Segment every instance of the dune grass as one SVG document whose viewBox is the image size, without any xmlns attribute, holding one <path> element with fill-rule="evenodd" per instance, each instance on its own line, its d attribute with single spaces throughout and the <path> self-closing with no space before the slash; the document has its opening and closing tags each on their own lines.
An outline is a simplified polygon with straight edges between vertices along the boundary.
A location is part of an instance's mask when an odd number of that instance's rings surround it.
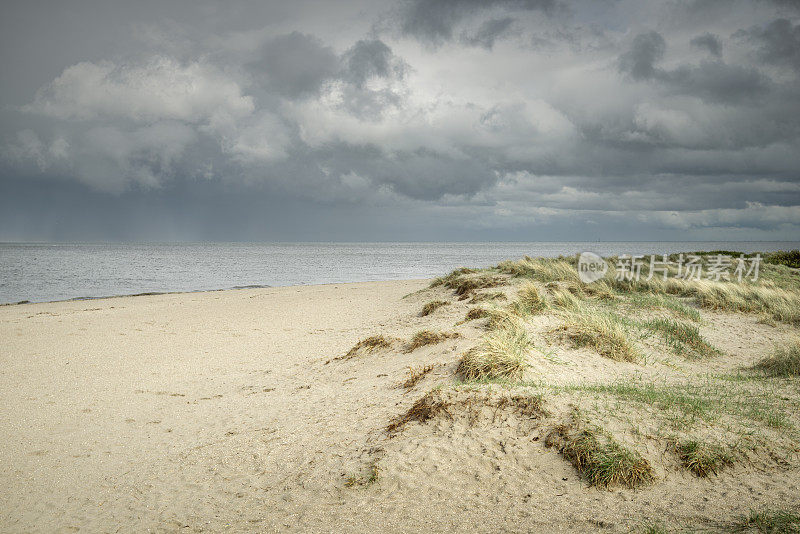
<svg viewBox="0 0 800 534">
<path fill-rule="evenodd" d="M 526 393 L 516 393 L 509 395 L 499 394 L 491 390 L 477 389 L 464 392 L 457 389 L 434 388 L 413 403 L 409 409 L 390 420 L 386 430 L 390 437 L 398 433 L 410 422 L 426 423 L 434 418 L 441 417 L 451 419 L 458 415 L 466 416 L 470 425 L 475 424 L 480 417 L 483 408 L 491 408 L 493 421 L 497 413 L 502 410 L 514 413 L 526 419 L 538 419 L 549 415 L 542 396 Z"/>
<path fill-rule="evenodd" d="M 616 258 L 607 258 L 609 270 L 604 278 L 592 284 L 582 283 L 578 277 L 575 258 L 524 258 L 520 260 L 511 260 L 500 263 L 495 270 L 516 277 L 525 277 L 545 283 L 560 282 L 570 288 L 571 296 L 561 290 L 554 292 L 553 301 L 556 306 L 567 309 L 574 306 L 574 301 L 587 297 L 610 300 L 622 295 L 644 294 L 654 296 L 677 296 L 691 298 L 702 308 L 722 311 L 755 313 L 776 321 L 792 324 L 800 324 L 800 283 L 796 271 L 785 265 L 794 265 L 798 252 L 792 252 L 770 255 L 778 265 L 762 264 L 761 277 L 758 281 L 744 280 L 740 283 L 735 281 L 689 280 L 677 277 L 677 268 L 673 266 L 667 279 L 657 275 L 647 280 L 649 268 L 645 262 L 640 280 L 616 280 L 614 265 Z M 699 321 L 699 313 L 673 300 L 664 299 L 658 305 L 692 320 Z M 697 253 L 707 265 L 709 255 L 721 252 L 714 251 L 710 253 Z M 650 299 L 647 305 L 656 305 L 656 299 Z M 646 304 L 639 298 L 638 304 Z M 728 255 L 739 256 L 731 251 Z"/>
<path fill-rule="evenodd" d="M 507 299 L 505 293 L 498 291 L 492 291 L 488 292 L 475 293 L 469 301 L 470 304 L 474 304 L 496 300 L 503 300 Z"/>
<path fill-rule="evenodd" d="M 480 307 L 474 307 L 469 309 L 466 315 L 465 314 L 464 322 L 481 319 L 484 318 L 489 317 L 489 313 L 487 309 Z"/>
<path fill-rule="evenodd" d="M 580 312 L 573 312 L 565 314 L 566 319 L 564 324 L 559 328 L 576 347 L 589 347 L 604 356 L 613 360 L 631 362 L 636 361 L 639 354 L 627 331 L 624 320 L 615 314 L 599 312 L 587 309 Z"/>
<path fill-rule="evenodd" d="M 626 300 L 637 308 L 664 309 L 669 311 L 681 318 L 688 319 L 694 322 L 700 323 L 702 319 L 700 312 L 695 308 L 688 306 L 671 296 L 645 293 L 633 293 L 626 296 Z"/>
<path fill-rule="evenodd" d="M 764 372 L 767 376 L 774 377 L 781 377 L 800 376 L 800 340 L 797 340 L 786 346 L 777 347 L 772 355 L 761 360 L 752 367 L 755 369 Z"/>
<path fill-rule="evenodd" d="M 655 318 L 639 323 L 645 329 L 658 334 L 662 337 L 665 343 L 677 354 L 693 358 L 699 358 L 715 355 L 720 352 L 704 339 L 700 334 L 698 328 L 694 325 L 665 318 Z"/>
<path fill-rule="evenodd" d="M 392 419 L 386 428 L 387 433 L 391 435 L 400 431 L 408 423 L 414 421 L 424 423 L 443 412 L 447 412 L 449 403 L 445 401 L 438 390 L 435 389 L 428 392 L 420 398 L 404 413 Z"/>
<path fill-rule="evenodd" d="M 423 317 L 431 314 L 439 308 L 445 306 L 449 304 L 449 302 L 441 300 L 434 300 L 425 304 L 420 312 L 419 316 Z"/>
<path fill-rule="evenodd" d="M 749 515 L 741 517 L 733 526 L 732 532 L 752 532 L 782 534 L 800 533 L 800 513 L 786 510 L 751 510 Z"/>
<path fill-rule="evenodd" d="M 776 286 L 768 280 L 755 283 L 745 282 L 739 283 L 733 282 L 702 280 L 687 280 L 675 278 L 662 279 L 655 276 L 652 280 L 627 281 L 608 279 L 615 291 L 622 293 L 647 293 L 657 295 L 675 295 L 685 297 L 692 297 L 701 308 L 721 311 L 763 314 L 779 321 L 791 324 L 800 324 L 800 296 L 798 292 Z"/>
<path fill-rule="evenodd" d="M 532 341 L 520 321 L 508 319 L 484 336 L 479 344 L 468 351 L 459 362 L 457 372 L 464 380 L 498 379 L 520 379 L 524 371 L 528 354 L 533 345 Z"/>
<path fill-rule="evenodd" d="M 518 290 L 518 298 L 512 305 L 515 312 L 521 315 L 528 315 L 538 313 L 542 311 L 547 307 L 547 303 L 540 293 L 536 285 L 529 281 Z"/>
<path fill-rule="evenodd" d="M 519 260 L 507 260 L 497 265 L 496 269 L 501 272 L 507 274 L 517 277 L 528 277 L 543 282 L 560 281 L 571 281 L 576 283 L 580 283 L 576 267 L 575 258 L 531 258 L 527 256 Z"/>
<path fill-rule="evenodd" d="M 497 276 L 486 274 L 481 274 L 476 276 L 460 276 L 444 282 L 444 286 L 453 290 L 460 300 L 464 300 L 473 296 L 477 290 L 490 288 L 499 286 L 505 283 L 504 279 Z"/>
<path fill-rule="evenodd" d="M 722 446 L 691 440 L 676 443 L 676 451 L 683 467 L 687 469 L 699 477 L 706 477 L 710 474 L 716 474 L 722 467 L 733 465 L 733 458 Z"/>
<path fill-rule="evenodd" d="M 698 421 L 709 423 L 722 419 L 749 420 L 759 423 L 769 428 L 791 433 L 795 430 L 788 415 L 796 410 L 796 401 L 786 399 L 784 394 L 778 389 L 765 390 L 760 384 L 751 385 L 747 382 L 728 382 L 706 376 L 702 381 L 695 383 L 660 383 L 641 380 L 621 380 L 608 384 L 589 384 L 573 386 L 566 389 L 572 391 L 613 395 L 622 400 L 631 401 L 649 405 L 659 409 L 672 423 L 677 429 L 686 429 Z M 751 426 L 748 422 L 743 426 Z"/>
<path fill-rule="evenodd" d="M 647 460 L 636 452 L 621 445 L 610 436 L 598 429 L 590 427 L 574 413 L 571 422 L 557 426 L 550 432 L 545 441 L 546 446 L 556 448 L 576 469 L 590 485 L 606 488 L 617 485 L 634 488 L 654 480 L 652 468 Z"/>
<path fill-rule="evenodd" d="M 376 335 L 361 340 L 352 347 L 341 359 L 349 359 L 357 356 L 363 353 L 370 353 L 383 348 L 390 348 L 393 342 L 382 335 Z"/>
<path fill-rule="evenodd" d="M 404 352 L 408 353 L 427 345 L 437 344 L 451 338 L 458 337 L 459 334 L 455 332 L 448 333 L 444 332 L 436 332 L 429 330 L 423 330 L 415 333 L 414 335 L 404 349 Z"/>
<path fill-rule="evenodd" d="M 408 376 L 405 381 L 400 384 L 400 387 L 407 389 L 411 389 L 412 388 L 429 373 L 433 370 L 434 366 L 430 364 L 428 365 L 420 366 L 418 367 L 410 366 L 408 370 Z"/>
<path fill-rule="evenodd" d="M 577 293 L 575 289 L 567 286 L 553 285 L 550 287 L 551 293 L 551 302 L 552 306 L 560 310 L 575 311 L 581 309 L 583 305 L 583 300 Z"/>
</svg>

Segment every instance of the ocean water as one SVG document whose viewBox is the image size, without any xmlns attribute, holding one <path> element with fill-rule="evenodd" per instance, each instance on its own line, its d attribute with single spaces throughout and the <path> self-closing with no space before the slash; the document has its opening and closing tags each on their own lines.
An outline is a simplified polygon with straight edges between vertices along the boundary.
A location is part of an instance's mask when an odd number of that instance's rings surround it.
<svg viewBox="0 0 800 534">
<path fill-rule="evenodd" d="M 589 250 L 602 255 L 627 254 L 659 254 L 686 251 L 721 249 L 747 252 L 783 250 L 800 248 L 800 242 L 536 242 L 532 243 L 283 243 L 251 244 L 229 243 L 175 244 L 102 244 L 70 243 L 52 244 L 30 243 L 0 244 L 0 304 L 26 300 L 35 302 L 155 292 L 173 292 L 223 289 L 248 286 L 279 286 L 437 277 L 459 266 L 481 267 L 524 256 L 547 256 L 570 255 Z"/>
</svg>

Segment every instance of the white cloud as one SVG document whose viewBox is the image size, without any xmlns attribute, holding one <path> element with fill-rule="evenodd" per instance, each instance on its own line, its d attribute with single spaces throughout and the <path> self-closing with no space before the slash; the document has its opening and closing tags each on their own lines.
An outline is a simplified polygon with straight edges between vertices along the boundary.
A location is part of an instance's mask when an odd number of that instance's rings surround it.
<svg viewBox="0 0 800 534">
<path fill-rule="evenodd" d="M 201 62 L 182 63 L 167 57 L 155 57 L 142 64 L 117 64 L 107 61 L 97 63 L 83 62 L 66 68 L 61 75 L 38 91 L 32 103 L 23 108 L 27 111 L 62 119 L 86 120 L 110 118 L 121 118 L 141 122 L 149 122 L 168 119 L 199 123 L 226 118 L 237 118 L 249 115 L 255 109 L 252 97 L 243 95 L 240 86 L 215 67 Z"/>
</svg>

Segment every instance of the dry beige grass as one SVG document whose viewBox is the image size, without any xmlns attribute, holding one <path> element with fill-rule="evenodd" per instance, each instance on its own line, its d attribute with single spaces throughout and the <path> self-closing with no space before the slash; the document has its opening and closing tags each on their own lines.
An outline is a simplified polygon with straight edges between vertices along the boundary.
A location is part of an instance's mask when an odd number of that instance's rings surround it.
<svg viewBox="0 0 800 534">
<path fill-rule="evenodd" d="M 505 280 L 501 277 L 485 274 L 469 276 L 460 276 L 444 282 L 445 287 L 453 289 L 456 295 L 459 296 L 459 300 L 465 300 L 473 296 L 476 290 L 496 287 L 504 284 Z"/>
<path fill-rule="evenodd" d="M 475 424 L 484 408 L 490 408 L 493 420 L 499 411 L 508 411 L 528 419 L 540 419 L 550 415 L 545 408 L 543 396 L 527 393 L 513 393 L 509 395 L 485 390 L 462 391 L 435 389 L 428 392 L 416 401 L 408 410 L 393 418 L 387 426 L 386 431 L 391 437 L 399 432 L 410 422 L 426 423 L 435 418 L 440 417 L 451 419 L 459 415 L 464 416 L 471 425 Z"/>
<path fill-rule="evenodd" d="M 528 315 L 541 312 L 547 307 L 547 303 L 540 293 L 536 285 L 532 282 L 528 282 L 521 287 L 518 292 L 518 300 L 513 303 L 514 310 L 521 315 Z"/>
<path fill-rule="evenodd" d="M 430 372 L 433 370 L 434 366 L 431 364 L 427 365 L 417 367 L 410 366 L 408 370 L 408 376 L 406 380 L 400 384 L 400 387 L 407 389 L 411 389 Z"/>
<path fill-rule="evenodd" d="M 403 352 L 411 352 L 423 346 L 441 343 L 442 341 L 460 336 L 457 332 L 436 332 L 428 330 L 421 330 L 423 331 L 416 332 L 405 348 Z"/>
<path fill-rule="evenodd" d="M 489 313 L 486 308 L 478 307 L 474 307 L 469 310 L 465 316 L 464 322 L 481 319 L 484 318 L 489 317 Z"/>
<path fill-rule="evenodd" d="M 509 321 L 487 333 L 479 344 L 468 351 L 459 362 L 457 372 L 464 380 L 498 379 L 520 379 L 524 371 L 528 354 L 533 344 L 523 325 L 517 321 Z"/>
<path fill-rule="evenodd" d="M 619 318 L 611 314 L 605 314 L 586 310 L 578 312 L 564 314 L 565 322 L 558 330 L 564 333 L 567 338 L 577 347 L 588 347 L 593 349 L 601 355 L 617 361 L 633 362 L 638 358 L 638 352 L 626 329 L 622 324 Z"/>
<path fill-rule="evenodd" d="M 492 291 L 490 292 L 476 292 L 469 301 L 470 304 L 475 304 L 483 302 L 498 300 L 503 300 L 508 299 L 504 292 L 496 291 Z"/>
<path fill-rule="evenodd" d="M 427 316 L 431 314 L 439 308 L 445 306 L 449 304 L 449 302 L 440 300 L 435 300 L 429 302 L 424 305 L 419 315 L 422 317 Z"/>
<path fill-rule="evenodd" d="M 361 354 L 368 354 L 379 349 L 390 348 L 393 342 L 382 335 L 375 335 L 361 340 L 357 343 L 343 356 L 336 359 L 349 359 L 357 356 Z"/>
</svg>

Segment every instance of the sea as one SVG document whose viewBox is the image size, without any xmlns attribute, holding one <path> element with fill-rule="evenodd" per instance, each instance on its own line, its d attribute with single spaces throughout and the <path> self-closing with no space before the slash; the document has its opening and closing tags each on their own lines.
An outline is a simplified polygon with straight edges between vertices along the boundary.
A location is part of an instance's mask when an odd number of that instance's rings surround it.
<svg viewBox="0 0 800 534">
<path fill-rule="evenodd" d="M 144 243 L 136 244 L 82 243 L 0 243 L 0 303 L 39 302 L 149 293 L 202 291 L 249 287 L 282 286 L 427 278 L 444 274 L 460 266 L 481 267 L 490 266 L 506 259 L 516 259 L 526 255 L 553 257 L 591 251 L 603 256 L 625 254 L 658 254 L 704 250 L 727 250 L 747 252 L 800 249 L 800 242 L 693 241 L 689 242 L 601 242 L 385 243 Z"/>
</svg>

